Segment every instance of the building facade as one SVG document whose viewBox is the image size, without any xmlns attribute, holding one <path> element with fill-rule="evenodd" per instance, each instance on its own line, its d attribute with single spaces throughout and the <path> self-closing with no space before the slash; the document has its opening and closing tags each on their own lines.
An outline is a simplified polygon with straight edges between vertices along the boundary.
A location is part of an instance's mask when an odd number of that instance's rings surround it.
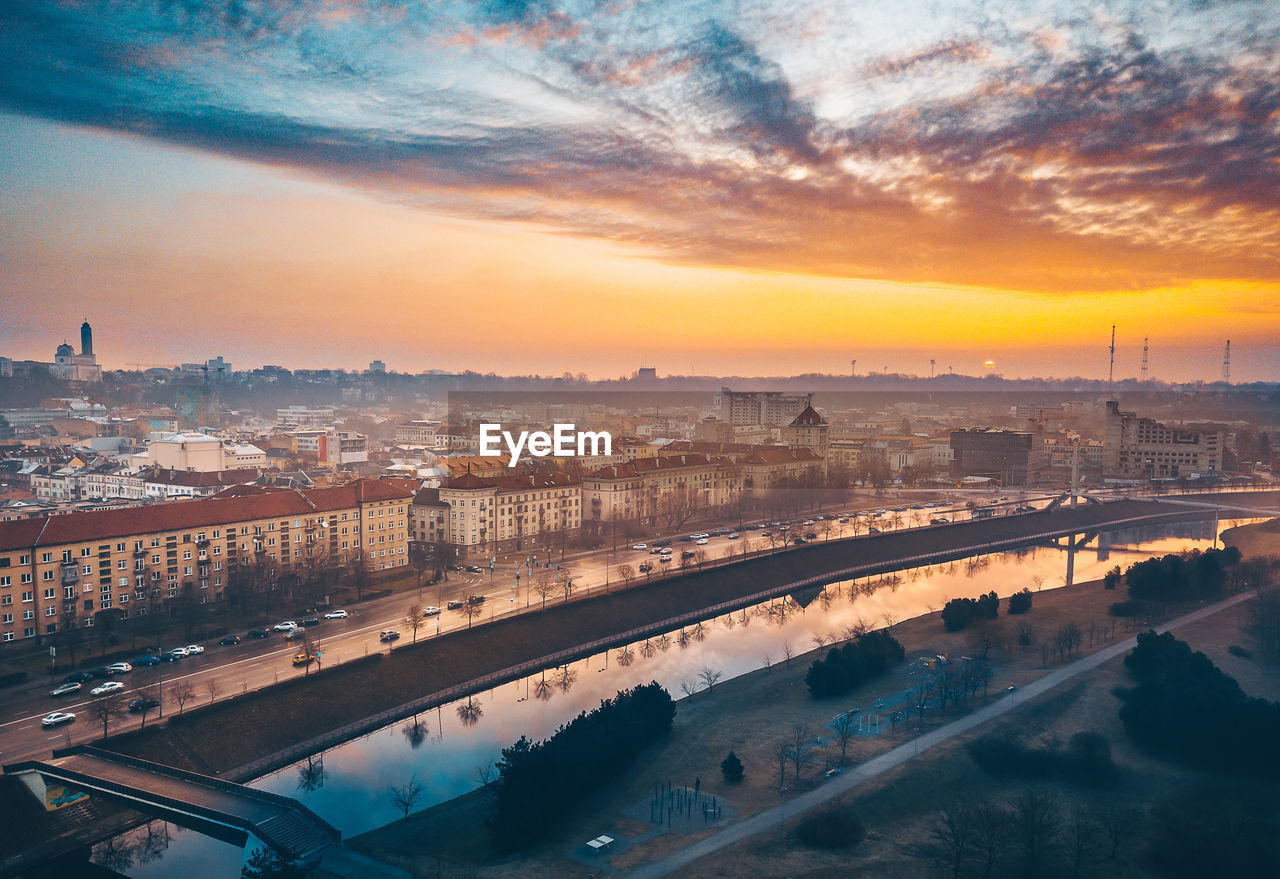
<svg viewBox="0 0 1280 879">
<path fill-rule="evenodd" d="M 1213 426 L 1181 427 L 1169 426 L 1149 418 L 1140 418 L 1135 413 L 1121 411 L 1117 401 L 1108 401 L 1106 405 L 1103 456 L 1103 469 L 1106 474 L 1130 478 L 1155 479 L 1174 479 L 1197 475 L 1216 474 L 1222 470 L 1226 430 Z"/>
<path fill-rule="evenodd" d="M 999 481 L 1003 485 L 1032 485 L 1041 466 L 1042 444 L 1036 434 L 1025 432 L 997 429 L 969 429 L 950 432 L 950 445 L 952 453 L 951 473 L 953 477 L 960 478 L 973 476 L 984 477 Z"/>
<path fill-rule="evenodd" d="M 360 479 L 347 485 L 306 491 L 260 489 L 237 496 L 0 522 L 0 643 L 53 634 L 69 620 L 92 626 L 95 615 L 113 609 L 125 616 L 150 612 L 181 596 L 189 596 L 200 603 L 222 601 L 232 570 L 256 565 L 278 577 L 316 565 L 349 566 L 368 575 L 408 564 L 409 508 L 414 492 L 401 483 Z"/>
</svg>

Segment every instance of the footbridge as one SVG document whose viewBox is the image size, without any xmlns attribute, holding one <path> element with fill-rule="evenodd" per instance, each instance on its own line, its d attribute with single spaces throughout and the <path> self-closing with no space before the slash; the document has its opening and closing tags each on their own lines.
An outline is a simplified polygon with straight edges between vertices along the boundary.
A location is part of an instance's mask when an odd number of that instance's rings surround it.
<svg viewBox="0 0 1280 879">
<path fill-rule="evenodd" d="M 52 800 L 97 794 L 124 804 L 139 811 L 242 845 L 252 836 L 289 861 L 307 860 L 341 839 L 341 833 L 297 800 L 235 783 L 85 746 L 73 749 L 47 761 L 26 761 L 4 766 L 5 773 L 16 775 L 47 808 L 59 805 Z"/>
</svg>

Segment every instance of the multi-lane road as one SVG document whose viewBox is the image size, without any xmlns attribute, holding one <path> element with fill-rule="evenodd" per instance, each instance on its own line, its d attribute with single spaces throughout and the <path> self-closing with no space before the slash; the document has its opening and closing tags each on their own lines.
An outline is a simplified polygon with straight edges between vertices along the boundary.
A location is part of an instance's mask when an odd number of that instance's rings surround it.
<svg viewBox="0 0 1280 879">
<path fill-rule="evenodd" d="M 543 598 L 530 586 L 540 572 L 571 575 L 574 597 L 621 585 L 617 566 L 628 563 L 636 571 L 633 586 L 648 578 L 637 570 L 644 561 L 653 564 L 652 577 L 679 570 L 682 550 L 705 550 L 707 562 L 719 561 L 728 549 L 740 555 L 746 545 L 754 552 L 769 550 L 769 542 L 759 528 L 742 530 L 736 540 L 724 535 L 708 537 L 705 546 L 671 536 L 672 561 L 663 566 L 655 554 L 626 545 L 567 555 L 562 563 L 558 551 L 553 550 L 550 569 L 545 549 L 499 556 L 491 572 L 486 562 L 479 573 L 453 572 L 445 582 L 348 607 L 348 619 L 326 620 L 308 630 L 322 655 L 321 666 L 412 643 L 415 634 L 404 622 L 410 604 L 446 606 L 476 593 L 487 597 L 474 624 L 501 615 L 539 609 Z M 188 708 L 303 675 L 304 670 L 291 664 L 299 643 L 286 643 L 278 632 L 263 640 L 243 638 L 239 645 L 205 644 L 205 653 L 176 662 L 140 668 L 115 678 L 126 685 L 120 693 L 126 702 L 143 694 L 162 697 L 162 710 L 148 712 L 147 723 L 179 711 L 175 684 L 186 683 L 194 690 L 183 706 Z M 78 693 L 52 698 L 49 693 L 65 672 L 5 691 L 0 714 L 0 763 L 48 755 L 50 749 L 101 738 L 103 726 L 92 717 L 90 689 L 98 682 L 86 683 Z M 836 520 L 828 537 L 820 520 L 806 527 L 802 516 L 792 527 L 792 533 L 815 531 L 819 540 L 865 535 L 872 523 L 887 531 L 895 515 L 890 503 L 902 509 L 896 516 L 897 528 L 928 527 L 931 517 L 957 518 L 964 513 L 963 500 L 943 507 L 923 507 L 906 499 L 885 502 L 886 512 L 877 518 L 872 507 L 861 519 L 842 525 Z M 416 638 L 426 638 L 468 626 L 466 614 L 445 609 L 437 616 L 423 619 Z M 1048 497 L 1008 497 L 1004 503 L 989 494 L 982 499 L 1010 509 L 1025 504 L 1043 506 Z M 41 718 L 55 710 L 77 713 L 74 721 L 55 728 L 42 728 Z M 139 715 L 125 715 L 111 723 L 111 733 L 135 729 L 143 722 Z M 378 637 L 385 629 L 397 629 L 402 637 L 389 645 Z M 548 605 L 565 599 L 558 586 L 547 598 Z M 539 567 L 529 565 L 536 553 Z M 165 649 L 184 645 L 162 644 Z M 267 627 L 279 620 L 265 620 Z"/>
</svg>

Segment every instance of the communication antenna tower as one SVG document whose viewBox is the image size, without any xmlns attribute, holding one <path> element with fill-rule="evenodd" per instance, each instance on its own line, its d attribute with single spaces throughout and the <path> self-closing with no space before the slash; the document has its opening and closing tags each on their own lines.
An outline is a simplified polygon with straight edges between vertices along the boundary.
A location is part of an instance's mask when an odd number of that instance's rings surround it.
<svg viewBox="0 0 1280 879">
<path fill-rule="evenodd" d="M 931 358 L 929 362 L 930 366 L 930 376 L 931 380 L 934 377 L 936 360 Z"/>
<path fill-rule="evenodd" d="M 856 359 L 851 359 L 851 377 L 856 377 Z"/>
<path fill-rule="evenodd" d="M 1225 384 L 1230 382 L 1230 340 L 1227 340 L 1225 346 L 1222 373 L 1222 380 Z"/>
<path fill-rule="evenodd" d="M 1147 382 L 1149 377 L 1148 350 L 1149 351 L 1148 338 L 1144 337 L 1143 355 L 1141 364 L 1140 379 L 1143 382 Z"/>
<path fill-rule="evenodd" d="M 1110 354 L 1110 362 L 1108 384 L 1109 391 L 1113 385 L 1115 346 L 1115 333 L 1116 325 L 1113 323 L 1111 330 L 1111 342 L 1109 350 Z"/>
</svg>

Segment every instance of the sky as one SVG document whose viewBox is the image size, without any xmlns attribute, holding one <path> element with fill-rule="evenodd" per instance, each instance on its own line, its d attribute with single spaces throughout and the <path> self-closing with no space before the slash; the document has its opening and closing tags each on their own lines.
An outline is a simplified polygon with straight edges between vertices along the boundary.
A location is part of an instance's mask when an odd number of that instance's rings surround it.
<svg viewBox="0 0 1280 879">
<path fill-rule="evenodd" d="M 88 318 L 106 367 L 226 358 L 235 366 L 362 367 L 376 357 L 396 371 L 439 369 L 616 377 L 648 364 L 663 374 L 848 373 L 941 371 L 1106 378 L 1111 325 L 1117 325 L 1116 377 L 1137 376 L 1145 337 L 1153 379 L 1215 381 L 1230 338 L 1234 381 L 1280 380 L 1280 16 L 1263 0 L 1130 2 L 739 0 L 482 0 L 403 3 L 362 0 L 151 0 L 28 0 L 0 10 L 0 356 L 44 360 Z"/>
</svg>

